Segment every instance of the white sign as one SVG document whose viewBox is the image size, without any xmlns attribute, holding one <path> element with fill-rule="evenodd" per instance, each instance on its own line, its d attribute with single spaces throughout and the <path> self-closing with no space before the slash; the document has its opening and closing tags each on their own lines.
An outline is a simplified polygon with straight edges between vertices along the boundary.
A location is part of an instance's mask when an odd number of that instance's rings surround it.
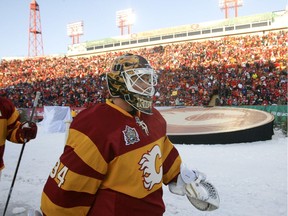
<svg viewBox="0 0 288 216">
<path fill-rule="evenodd" d="M 84 24 L 83 26 L 83 21 L 79 21 L 79 22 L 72 23 L 67 25 L 67 35 L 70 36 L 83 35 L 83 28 Z"/>
</svg>

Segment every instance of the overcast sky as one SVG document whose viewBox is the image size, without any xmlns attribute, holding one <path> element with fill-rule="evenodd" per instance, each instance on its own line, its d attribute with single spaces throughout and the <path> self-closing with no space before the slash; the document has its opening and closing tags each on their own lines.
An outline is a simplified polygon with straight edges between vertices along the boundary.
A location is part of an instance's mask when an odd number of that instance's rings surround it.
<svg viewBox="0 0 288 216">
<path fill-rule="evenodd" d="M 219 8 L 219 0 L 180 0 L 176 1 L 168 0 L 107 0 L 103 1 L 95 0 L 37 0 L 40 7 L 40 13 L 43 43 L 45 55 L 56 54 L 65 54 L 67 51 L 67 46 L 72 43 L 72 39 L 67 35 L 67 24 L 80 21 L 84 22 L 84 35 L 80 37 L 80 42 L 102 39 L 120 35 L 120 30 L 116 24 L 116 11 L 132 8 L 136 15 L 135 24 L 132 26 L 131 33 L 135 33 L 175 26 L 193 24 L 215 20 L 220 20 L 225 18 L 224 11 Z M 28 52 L 30 6 L 31 0 L 0 0 L 0 57 L 27 56 Z M 238 9 L 238 16 L 243 16 L 275 11 L 284 10 L 287 6 L 288 0 L 243 0 L 243 6 Z M 231 18 L 234 16 L 234 11 L 231 9 L 229 14 Z"/>
</svg>

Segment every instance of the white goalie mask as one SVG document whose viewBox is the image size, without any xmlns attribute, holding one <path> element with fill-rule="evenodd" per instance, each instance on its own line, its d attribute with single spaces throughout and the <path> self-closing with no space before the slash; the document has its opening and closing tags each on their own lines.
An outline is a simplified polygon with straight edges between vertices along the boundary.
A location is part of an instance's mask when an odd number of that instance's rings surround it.
<svg viewBox="0 0 288 216">
<path fill-rule="evenodd" d="M 156 75 L 153 69 L 151 68 L 137 68 L 128 70 L 122 72 L 122 75 L 128 91 L 138 94 L 151 97 L 154 95 L 155 91 L 154 87 L 157 83 L 157 80 Z"/>
<path fill-rule="evenodd" d="M 157 77 L 154 69 L 150 65 L 146 59 L 141 56 L 137 55 L 130 54 L 126 54 L 115 59 L 112 65 L 111 71 L 106 74 L 107 81 L 109 92 L 112 97 L 119 97 L 123 99 L 132 106 L 136 109 L 144 113 L 148 114 L 152 114 L 152 108 L 153 96 L 155 92 L 154 87 L 157 83 Z"/>
</svg>

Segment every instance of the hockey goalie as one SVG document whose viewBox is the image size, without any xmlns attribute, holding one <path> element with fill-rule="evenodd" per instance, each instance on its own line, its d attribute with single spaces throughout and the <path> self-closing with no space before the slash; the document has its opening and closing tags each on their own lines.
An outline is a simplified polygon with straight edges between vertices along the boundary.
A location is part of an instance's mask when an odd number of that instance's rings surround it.
<svg viewBox="0 0 288 216">
<path fill-rule="evenodd" d="M 220 201 L 218 193 L 215 187 L 211 183 L 206 180 L 206 176 L 203 173 L 189 169 L 184 165 L 182 163 L 180 174 L 178 175 L 177 182 L 173 182 L 169 184 L 169 188 L 170 192 L 179 195 L 184 196 L 186 195 L 188 199 L 195 208 L 202 211 L 211 211 L 215 210 L 219 208 Z"/>
<path fill-rule="evenodd" d="M 167 134 L 167 122 L 161 114 L 153 105 L 153 97 L 157 83 L 157 73 L 144 57 L 128 53 L 116 58 L 111 65 L 111 71 L 106 74 L 106 81 L 111 97 L 102 103 L 80 112 L 73 120 L 69 129 L 64 151 L 52 169 L 43 190 L 41 201 L 41 210 L 44 216 L 135 216 L 163 216 L 165 209 L 165 204 L 163 200 L 163 185 L 168 185 L 172 193 L 180 195 L 186 195 L 192 204 L 197 208 L 204 211 L 212 211 L 219 207 L 219 196 L 213 185 L 206 180 L 204 174 L 181 166 L 182 160 L 176 148 L 170 140 Z"/>
</svg>

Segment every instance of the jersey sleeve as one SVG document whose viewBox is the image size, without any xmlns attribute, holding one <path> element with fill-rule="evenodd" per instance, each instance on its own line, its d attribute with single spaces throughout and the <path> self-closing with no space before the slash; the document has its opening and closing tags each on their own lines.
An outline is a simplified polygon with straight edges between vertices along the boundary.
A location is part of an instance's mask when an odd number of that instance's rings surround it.
<svg viewBox="0 0 288 216">
<path fill-rule="evenodd" d="M 15 143 L 22 143 L 22 141 L 19 135 L 18 130 L 21 124 L 19 120 L 20 119 L 19 114 L 15 107 L 10 100 L 0 97 L 0 170 L 4 168 L 4 163 L 3 158 L 5 146 L 5 141 L 8 140 Z"/>
<path fill-rule="evenodd" d="M 163 183 L 166 185 L 173 181 L 176 181 L 177 178 L 179 173 L 180 173 L 180 168 L 182 161 L 177 149 L 175 147 L 169 139 L 167 135 L 166 138 L 164 142 L 165 149 L 164 150 L 164 154 L 167 155 L 163 163 Z"/>
<path fill-rule="evenodd" d="M 89 137 L 89 135 L 77 129 L 70 127 L 70 128 L 68 137 L 64 151 L 52 170 L 45 185 L 42 195 L 41 204 L 41 209 L 44 215 L 62 216 L 69 215 L 87 215 L 88 212 L 95 199 L 95 195 L 107 171 L 108 166 L 102 155 L 93 141 Z M 85 121 L 85 119 L 81 119 L 81 116 L 75 120 L 76 121 Z"/>
</svg>

